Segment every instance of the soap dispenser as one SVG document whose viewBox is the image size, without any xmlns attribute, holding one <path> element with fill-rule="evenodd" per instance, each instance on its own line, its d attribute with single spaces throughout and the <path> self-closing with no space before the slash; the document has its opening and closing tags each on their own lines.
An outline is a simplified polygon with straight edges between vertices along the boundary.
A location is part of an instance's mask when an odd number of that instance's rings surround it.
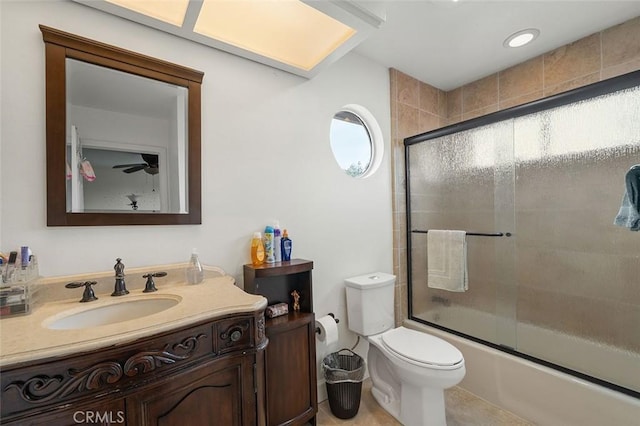
<svg viewBox="0 0 640 426">
<path fill-rule="evenodd" d="M 199 259 L 197 250 L 194 248 L 192 251 L 191 257 L 188 265 L 186 269 L 186 280 L 188 284 L 198 284 L 204 281 L 204 270 L 201 264 Z"/>
</svg>

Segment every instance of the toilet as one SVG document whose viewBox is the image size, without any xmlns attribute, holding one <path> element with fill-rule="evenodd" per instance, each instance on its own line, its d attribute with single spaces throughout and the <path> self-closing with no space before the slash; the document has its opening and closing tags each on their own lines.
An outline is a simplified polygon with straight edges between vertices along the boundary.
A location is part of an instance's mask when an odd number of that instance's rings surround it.
<svg viewBox="0 0 640 426">
<path fill-rule="evenodd" d="M 394 291 L 395 275 L 377 272 L 351 278 L 345 280 L 349 329 L 366 338 L 370 344 L 367 359 L 367 364 L 372 383 L 372 393 L 376 401 L 388 412 L 405 426 L 446 426 L 445 414 L 444 389 L 454 386 L 462 380 L 466 372 L 463 354 L 451 344 L 437 337 L 404 327 L 394 328 Z"/>
</svg>

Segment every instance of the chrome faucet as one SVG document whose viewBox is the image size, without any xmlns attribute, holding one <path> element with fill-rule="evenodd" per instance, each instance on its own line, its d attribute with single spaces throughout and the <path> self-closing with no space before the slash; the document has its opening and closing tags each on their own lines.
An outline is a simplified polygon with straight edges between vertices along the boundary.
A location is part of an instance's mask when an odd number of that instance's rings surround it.
<svg viewBox="0 0 640 426">
<path fill-rule="evenodd" d="M 121 262 L 122 258 L 117 258 L 114 266 L 115 274 L 115 287 L 114 291 L 110 296 L 120 296 L 128 294 L 130 292 L 126 289 L 124 269 L 125 265 Z"/>
</svg>

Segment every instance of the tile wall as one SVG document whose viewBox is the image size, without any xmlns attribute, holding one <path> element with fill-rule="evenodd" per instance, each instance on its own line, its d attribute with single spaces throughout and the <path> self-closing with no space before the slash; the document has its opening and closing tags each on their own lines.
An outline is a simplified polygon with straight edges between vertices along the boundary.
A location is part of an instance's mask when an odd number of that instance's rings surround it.
<svg viewBox="0 0 640 426">
<path fill-rule="evenodd" d="M 400 324 L 407 316 L 406 228 L 404 150 L 403 142 L 404 138 L 436 129 L 440 127 L 525 103 L 640 69 L 640 16 L 623 23 L 591 35 L 512 67 L 446 92 L 415 79 L 395 69 L 390 69 L 393 201 L 394 221 L 394 273 L 398 278 L 396 286 L 396 323 Z"/>
</svg>

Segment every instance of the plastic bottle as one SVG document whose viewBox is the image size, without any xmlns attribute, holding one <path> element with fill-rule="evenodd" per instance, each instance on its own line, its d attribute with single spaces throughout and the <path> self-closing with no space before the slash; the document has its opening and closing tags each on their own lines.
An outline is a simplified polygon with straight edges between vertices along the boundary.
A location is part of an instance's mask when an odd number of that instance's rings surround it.
<svg viewBox="0 0 640 426">
<path fill-rule="evenodd" d="M 253 235 L 251 243 L 251 261 L 254 266 L 258 266 L 263 264 L 265 260 L 265 253 L 264 246 L 261 233 L 256 231 Z"/>
<path fill-rule="evenodd" d="M 279 227 L 279 222 L 275 220 L 274 231 L 274 254 L 275 262 L 281 262 L 282 260 L 281 249 L 281 231 Z"/>
<path fill-rule="evenodd" d="M 191 257 L 188 265 L 186 269 L 186 280 L 188 284 L 198 284 L 204 281 L 204 270 L 199 260 L 198 254 L 195 248 L 192 251 Z"/>
<path fill-rule="evenodd" d="M 266 263 L 275 263 L 274 235 L 274 228 L 268 225 L 265 229 L 264 235 L 264 239 L 265 259 Z"/>
<path fill-rule="evenodd" d="M 290 238 L 289 239 L 287 231 L 285 228 L 283 231 L 283 235 L 281 241 L 281 245 L 282 261 L 291 261 L 292 242 Z"/>
</svg>

